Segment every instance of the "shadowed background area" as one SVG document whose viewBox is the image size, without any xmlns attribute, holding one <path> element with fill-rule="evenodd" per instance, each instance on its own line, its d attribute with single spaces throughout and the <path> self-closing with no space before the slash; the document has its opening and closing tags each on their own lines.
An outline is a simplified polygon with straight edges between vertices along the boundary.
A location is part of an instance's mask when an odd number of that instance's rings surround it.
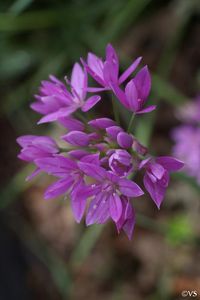
<svg viewBox="0 0 200 300">
<path fill-rule="evenodd" d="M 148 196 L 136 199 L 134 205 L 137 212 L 137 221 L 132 242 L 122 233 L 118 236 L 111 221 L 104 226 L 85 227 L 84 223 L 76 224 L 72 216 L 69 202 L 58 199 L 44 202 L 43 194 L 50 181 L 46 176 L 41 176 L 30 182 L 25 182 L 26 175 L 33 169 L 17 159 L 19 148 L 16 143 L 16 137 L 25 134 L 44 134 L 50 131 L 54 135 L 61 130 L 54 125 L 36 125 L 40 116 L 32 111 L 29 107 L 41 81 L 48 78 L 49 74 L 53 74 L 62 79 L 65 75 L 69 75 L 74 62 L 85 56 L 89 50 L 103 57 L 106 44 L 112 42 L 120 57 L 122 72 L 137 56 L 143 56 L 143 63 L 148 65 L 152 75 L 152 89 L 151 98 L 158 106 L 157 111 L 141 118 L 136 124 L 136 136 L 157 155 L 170 154 L 172 145 L 170 131 L 179 124 L 174 112 L 187 101 L 191 101 L 199 93 L 200 81 L 200 4 L 198 0 L 174 0 L 168 1 L 136 0 L 74 0 L 34 0 L 0 1 L 0 127 L 1 131 L 0 148 L 0 299 L 5 300 L 19 299 L 56 300 L 68 299 L 81 300 L 107 300 L 182 299 L 181 291 L 197 291 L 200 298 L 200 227 L 199 223 L 200 187 L 194 179 L 180 173 L 173 177 L 160 212 Z M 95 108 L 95 113 L 113 117 L 111 107 L 102 103 Z M 124 116 L 124 125 L 130 116 Z"/>
</svg>

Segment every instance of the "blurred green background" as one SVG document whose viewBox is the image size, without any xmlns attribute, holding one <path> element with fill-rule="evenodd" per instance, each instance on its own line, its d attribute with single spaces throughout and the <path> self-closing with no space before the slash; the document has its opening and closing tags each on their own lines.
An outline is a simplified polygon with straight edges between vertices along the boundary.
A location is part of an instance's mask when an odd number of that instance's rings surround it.
<svg viewBox="0 0 200 300">
<path fill-rule="evenodd" d="M 69 73 L 73 63 L 91 51 L 103 57 L 106 44 L 110 42 L 115 46 L 120 57 L 122 69 L 138 56 L 143 56 L 143 63 L 148 65 L 152 74 L 153 84 L 151 97 L 158 106 L 157 112 L 141 118 L 136 125 L 136 134 L 144 144 L 150 146 L 152 152 L 160 155 L 170 154 L 172 143 L 170 139 L 170 130 L 178 124 L 174 113 L 176 109 L 199 92 L 200 76 L 200 0 L 171 0 L 166 1 L 138 0 L 77 0 L 73 1 L 49 0 L 23 0 L 11 1 L 0 1 L 0 127 L 1 131 L 0 146 L 0 281 L 0 299 L 5 300 L 32 299 L 43 300 L 72 299 L 105 300 L 182 299 L 181 292 L 185 290 L 200 292 L 200 231 L 199 218 L 200 188 L 194 180 L 182 174 L 174 176 L 166 196 L 164 204 L 159 213 L 148 196 L 136 201 L 137 221 L 134 236 L 131 242 L 122 234 L 118 236 L 113 225 L 109 223 L 103 226 L 85 228 L 84 224 L 76 225 L 67 202 L 56 200 L 48 202 L 43 201 L 43 193 L 48 183 L 48 178 L 41 177 L 31 182 L 25 182 L 25 178 L 32 168 L 17 160 L 18 147 L 15 140 L 17 136 L 24 134 L 46 134 L 50 129 L 54 135 L 58 129 L 51 125 L 36 125 L 39 116 L 28 108 L 41 81 L 53 73 L 60 78 Z M 101 107 L 102 111 L 106 111 L 108 107 Z M 126 123 L 127 116 L 123 116 Z"/>
</svg>

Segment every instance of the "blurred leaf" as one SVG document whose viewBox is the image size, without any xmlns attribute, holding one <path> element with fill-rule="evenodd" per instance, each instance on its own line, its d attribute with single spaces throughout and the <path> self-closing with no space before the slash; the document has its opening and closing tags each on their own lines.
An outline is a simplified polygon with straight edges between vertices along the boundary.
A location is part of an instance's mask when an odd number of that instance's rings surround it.
<svg viewBox="0 0 200 300">
<path fill-rule="evenodd" d="M 15 1 L 12 5 L 9 10 L 11 13 L 18 14 L 20 13 L 28 7 L 33 1 L 34 0 L 19 0 Z"/>
<path fill-rule="evenodd" d="M 26 189 L 27 189 L 32 185 L 34 181 L 27 181 L 25 184 L 25 179 L 32 171 L 33 173 L 33 166 L 29 165 L 26 166 L 26 167 L 15 175 L 5 187 L 0 190 L 0 200 L 1 198 L 0 205 L 0 209 L 2 209 L 8 205 L 17 198 L 18 194 L 21 193 Z"/>
<path fill-rule="evenodd" d="M 193 234 L 193 229 L 191 225 L 191 223 L 187 216 L 181 215 L 179 215 L 169 220 L 168 223 L 166 234 L 166 238 L 168 241 L 170 243 L 174 245 L 178 245 L 185 242 L 190 240 L 194 237 Z"/>
<path fill-rule="evenodd" d="M 173 176 L 171 177 L 177 180 L 179 180 L 185 182 L 191 186 L 193 188 L 199 193 L 200 193 L 200 186 L 195 179 L 196 178 L 194 178 L 190 176 L 189 176 L 183 172 L 176 172 L 178 173 L 174 173 L 170 176 Z"/>
<path fill-rule="evenodd" d="M 164 100 L 172 105 L 177 106 L 181 104 L 183 102 L 187 100 L 187 98 L 179 91 L 174 87 L 167 81 L 166 80 L 161 78 L 159 75 L 155 74 L 153 74 L 152 79 L 153 82 L 152 87 L 152 91 L 154 95 L 154 97 L 159 98 Z"/>
<path fill-rule="evenodd" d="M 78 243 L 78 244 L 74 250 L 72 255 L 70 259 L 70 263 L 73 268 L 79 267 L 86 259 L 90 254 L 99 237 L 102 232 L 104 228 L 104 225 L 92 225 L 85 230 L 85 232 Z"/>
</svg>

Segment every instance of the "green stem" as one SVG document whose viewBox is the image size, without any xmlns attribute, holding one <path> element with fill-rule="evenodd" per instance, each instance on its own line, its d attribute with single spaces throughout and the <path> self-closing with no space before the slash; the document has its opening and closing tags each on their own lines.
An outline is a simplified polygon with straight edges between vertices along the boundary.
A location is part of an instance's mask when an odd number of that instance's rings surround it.
<svg viewBox="0 0 200 300">
<path fill-rule="evenodd" d="M 112 97 L 112 102 L 113 110 L 115 121 L 116 121 L 118 125 L 120 125 L 120 121 L 119 112 L 118 108 L 116 104 L 116 99 L 114 99 L 113 95 Z"/>
<path fill-rule="evenodd" d="M 129 134 L 131 131 L 131 130 L 135 116 L 135 114 L 133 113 L 129 122 L 128 128 L 127 131 Z"/>
</svg>

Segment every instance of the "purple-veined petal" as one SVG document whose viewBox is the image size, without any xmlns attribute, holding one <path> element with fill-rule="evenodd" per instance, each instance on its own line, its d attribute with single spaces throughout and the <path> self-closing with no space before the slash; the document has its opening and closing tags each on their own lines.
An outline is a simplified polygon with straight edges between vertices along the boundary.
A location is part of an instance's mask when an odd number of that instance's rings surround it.
<svg viewBox="0 0 200 300">
<path fill-rule="evenodd" d="M 78 63 L 75 63 L 72 71 L 71 80 L 71 84 L 74 90 L 75 90 L 79 97 L 79 99 L 83 100 L 85 98 L 87 85 L 87 74 Z"/>
<path fill-rule="evenodd" d="M 83 156 L 81 159 L 82 162 L 90 163 L 100 165 L 100 159 L 99 161 L 100 153 L 94 153 L 96 154 L 91 154 Z"/>
<path fill-rule="evenodd" d="M 113 119 L 105 118 L 97 118 L 99 119 L 95 119 L 87 123 L 91 126 L 98 129 L 107 129 L 105 128 L 110 127 L 116 125 L 115 121 L 111 120 Z"/>
<path fill-rule="evenodd" d="M 142 57 L 137 58 L 130 66 L 129 66 L 127 70 L 126 69 L 120 77 L 119 80 L 119 84 L 122 84 L 129 76 L 129 74 L 130 76 L 132 72 L 133 73 L 139 64 L 142 58 Z"/>
<path fill-rule="evenodd" d="M 151 86 L 151 79 L 149 71 L 147 66 L 144 66 L 136 75 L 133 79 L 138 92 L 138 98 L 143 100 L 144 102 L 148 96 L 150 92 Z"/>
<path fill-rule="evenodd" d="M 86 100 L 83 106 L 82 105 L 82 110 L 83 112 L 87 112 L 89 110 L 98 103 L 101 99 L 101 97 L 97 95 L 93 95 L 95 96 L 92 96 Z"/>
<path fill-rule="evenodd" d="M 36 168 L 31 174 L 26 177 L 26 181 L 32 180 L 34 177 L 38 175 L 41 171 L 39 168 Z"/>
<path fill-rule="evenodd" d="M 47 115 L 41 118 L 37 124 L 41 124 L 50 122 L 55 121 L 63 117 L 69 116 L 71 114 L 76 110 L 77 110 L 77 106 L 75 105 L 71 105 L 73 106 L 62 108 L 61 108 L 57 111 L 53 113 Z"/>
<path fill-rule="evenodd" d="M 90 140 L 88 134 L 85 133 L 81 131 L 72 131 L 67 134 L 63 136 L 62 135 L 62 140 L 63 139 L 67 142 L 74 146 L 88 146 Z"/>
<path fill-rule="evenodd" d="M 151 112 L 155 110 L 156 109 L 156 105 L 151 105 L 153 106 L 149 106 L 143 109 L 136 112 L 136 114 L 142 114 Z"/>
<path fill-rule="evenodd" d="M 84 150 L 80 150 L 78 149 L 76 150 L 72 150 L 68 152 L 68 155 L 72 156 L 71 157 L 79 160 L 83 157 L 89 154 L 90 153 Z"/>
<path fill-rule="evenodd" d="M 139 165 L 139 169 L 140 171 L 143 167 L 147 166 L 147 165 L 150 161 L 150 160 L 153 158 L 149 157 L 148 158 L 141 161 Z"/>
<path fill-rule="evenodd" d="M 121 200 L 118 194 L 114 193 L 115 194 L 111 194 L 109 198 L 109 205 L 110 215 L 114 222 L 116 222 L 120 219 L 122 212 L 122 205 Z"/>
<path fill-rule="evenodd" d="M 33 140 L 37 139 L 38 137 L 39 136 L 29 135 L 23 135 L 25 136 L 21 136 L 16 139 L 17 143 L 22 147 L 25 147 L 30 145 L 31 143 L 32 145 Z"/>
<path fill-rule="evenodd" d="M 40 169 L 48 174 L 60 177 L 64 177 L 65 176 L 71 172 L 75 170 L 77 170 L 77 166 L 75 162 L 72 160 L 63 156 L 55 156 L 57 157 L 43 158 L 34 160 L 35 163 Z"/>
<path fill-rule="evenodd" d="M 124 195 L 128 197 L 138 197 L 144 194 L 144 193 L 140 187 L 134 182 L 125 178 L 120 178 L 118 182 L 120 192 Z"/>
<path fill-rule="evenodd" d="M 88 163 L 82 162 L 78 162 L 79 167 L 86 175 L 99 181 L 101 181 L 105 179 L 106 177 L 106 171 L 101 167 L 95 164 Z"/>
<path fill-rule="evenodd" d="M 61 118 L 58 120 L 61 125 L 62 125 L 70 131 L 83 131 L 85 126 L 82 122 L 74 118 L 70 117 L 65 117 L 67 118 Z"/>
<path fill-rule="evenodd" d="M 117 136 L 117 143 L 118 143 L 120 147 L 127 149 L 131 147 L 133 142 L 133 140 L 132 136 L 127 133 L 123 132 L 120 132 Z"/>
<path fill-rule="evenodd" d="M 130 80 L 126 86 L 125 91 L 126 98 L 129 106 L 131 110 L 135 112 L 137 111 L 139 107 L 138 98 L 138 93 L 135 85 L 133 80 L 131 80 L 131 82 Z"/>
<path fill-rule="evenodd" d="M 110 216 L 109 207 L 109 203 L 106 194 L 99 192 L 95 197 L 90 203 L 87 214 L 86 219 L 86 224 L 87 226 L 95 223 L 100 224 L 102 224 L 106 222 Z"/>
<path fill-rule="evenodd" d="M 111 69 L 114 74 L 114 76 L 117 80 L 118 76 L 119 68 L 119 62 L 117 54 L 115 50 L 112 46 L 111 44 L 108 44 L 106 48 L 106 62 L 109 62 L 110 66 L 111 64 Z"/>
<path fill-rule="evenodd" d="M 112 83 L 111 87 L 114 93 L 118 99 L 122 104 L 123 105 L 128 109 L 130 109 L 129 105 L 127 101 L 126 96 L 124 92 L 116 83 Z"/>
<path fill-rule="evenodd" d="M 165 172 L 165 170 L 163 166 L 161 164 L 157 163 L 153 162 L 155 163 L 150 163 L 149 168 L 154 176 L 158 179 L 160 180 L 163 176 Z"/>
<path fill-rule="evenodd" d="M 117 135 L 121 132 L 123 132 L 123 129 L 121 127 L 117 126 L 113 126 L 106 128 L 106 131 L 110 138 L 111 137 L 115 142 L 117 138 Z"/>
<path fill-rule="evenodd" d="M 66 179 L 67 178 L 63 178 L 57 181 L 48 187 L 48 188 L 45 192 L 44 198 L 47 200 L 53 198 L 54 198 L 63 194 L 67 192 L 72 185 L 73 181 L 73 179 L 69 177 Z"/>
<path fill-rule="evenodd" d="M 88 87 L 86 90 L 91 93 L 96 92 L 94 93 L 99 92 L 100 92 L 108 90 L 108 88 L 106 87 L 102 88 L 98 87 Z"/>
<path fill-rule="evenodd" d="M 156 158 L 156 162 L 162 165 L 166 170 L 171 171 L 177 171 L 181 169 L 184 165 L 185 164 L 181 161 L 175 158 L 167 156 L 162 156 L 164 157 L 158 157 Z"/>
<path fill-rule="evenodd" d="M 158 184 L 156 181 L 155 183 L 151 181 L 151 180 L 147 174 L 145 174 L 144 177 L 144 185 L 146 189 L 149 193 L 152 199 L 155 203 L 158 208 L 159 209 L 162 202 L 165 194 L 166 188 L 160 185 L 158 181 Z"/>
<path fill-rule="evenodd" d="M 70 195 L 71 204 L 74 217 L 79 224 L 83 216 L 86 206 L 87 198 L 88 198 L 90 194 L 85 190 L 89 189 L 84 185 L 83 180 L 79 179 L 81 180 L 75 185 L 74 185 Z"/>
</svg>

